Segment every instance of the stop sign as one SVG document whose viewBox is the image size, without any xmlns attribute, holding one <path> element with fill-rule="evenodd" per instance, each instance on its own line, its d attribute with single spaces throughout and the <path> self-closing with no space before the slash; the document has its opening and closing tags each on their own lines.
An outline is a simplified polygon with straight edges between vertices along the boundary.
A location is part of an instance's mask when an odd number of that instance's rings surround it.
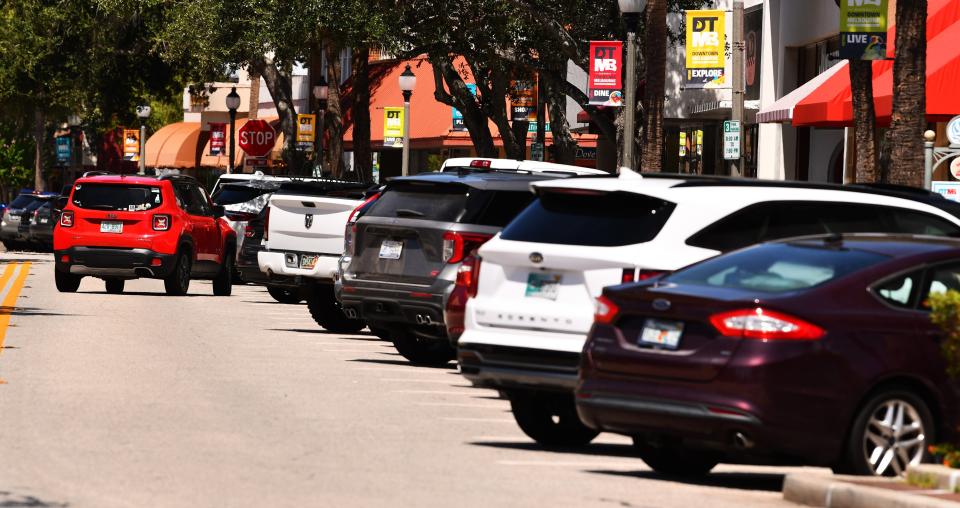
<svg viewBox="0 0 960 508">
<path fill-rule="evenodd" d="M 274 146 L 276 142 L 276 133 L 269 123 L 263 120 L 255 119 L 247 122 L 238 130 L 238 144 L 249 156 L 262 157 L 268 154 Z"/>
</svg>

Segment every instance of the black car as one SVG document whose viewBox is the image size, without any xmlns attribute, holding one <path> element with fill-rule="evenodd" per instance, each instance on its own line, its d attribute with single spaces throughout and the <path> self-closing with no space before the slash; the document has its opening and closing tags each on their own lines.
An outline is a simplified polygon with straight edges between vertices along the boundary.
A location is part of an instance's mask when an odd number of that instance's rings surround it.
<svg viewBox="0 0 960 508">
<path fill-rule="evenodd" d="M 20 225 L 26 208 L 35 202 L 41 199 L 41 195 L 34 193 L 21 193 L 4 209 L 2 217 L 0 220 L 0 239 L 7 250 L 24 247 L 26 238 L 20 231 Z"/>
<path fill-rule="evenodd" d="M 269 294 L 279 303 L 296 304 L 304 301 L 304 296 L 301 291 L 285 287 L 275 286 L 268 284 L 269 278 L 260 270 L 258 262 L 258 253 L 264 250 L 262 243 L 266 217 L 266 209 L 264 208 L 254 217 L 246 220 L 242 233 L 243 237 L 237 258 L 236 265 L 241 281 L 248 283 L 266 286 Z"/>
<path fill-rule="evenodd" d="M 55 225 L 59 219 L 59 210 L 56 209 L 55 203 L 56 199 L 46 200 L 46 201 L 34 210 L 28 221 L 26 216 L 21 224 L 22 230 L 24 223 L 29 223 L 28 230 L 28 241 L 35 247 L 46 252 L 52 250 L 53 242 L 53 233 Z"/>
</svg>

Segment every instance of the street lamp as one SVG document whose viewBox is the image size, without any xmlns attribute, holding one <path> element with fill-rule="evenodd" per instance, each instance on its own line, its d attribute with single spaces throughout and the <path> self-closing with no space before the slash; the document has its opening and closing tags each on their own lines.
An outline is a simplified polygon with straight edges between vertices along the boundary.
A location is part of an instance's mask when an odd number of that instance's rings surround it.
<svg viewBox="0 0 960 508">
<path fill-rule="evenodd" d="M 399 86 L 402 92 L 404 103 L 403 135 L 402 156 L 402 176 L 407 176 L 409 173 L 409 151 L 410 137 L 409 133 L 410 117 L 410 100 L 416 84 L 416 77 L 412 71 L 410 65 L 407 64 L 404 71 L 399 77 Z"/>
<path fill-rule="evenodd" d="M 317 125 L 315 129 L 316 165 L 319 170 L 319 175 L 313 176 L 322 176 L 323 172 L 323 153 L 322 138 L 324 131 L 324 117 L 329 91 L 329 86 L 325 78 L 321 75 L 318 83 L 314 86 L 312 91 L 314 98 L 318 101 L 317 110 L 318 114 L 317 121 Z"/>
<path fill-rule="evenodd" d="M 240 97 L 237 93 L 235 87 L 232 87 L 231 92 L 227 95 L 225 100 L 229 113 L 230 122 L 229 157 L 227 172 L 229 174 L 235 172 L 235 128 L 236 112 L 240 105 Z"/>
<path fill-rule="evenodd" d="M 619 8 L 624 17 L 627 24 L 627 60 L 626 67 L 624 127 L 623 165 L 635 171 L 634 159 L 636 95 L 636 67 L 637 63 L 636 44 L 636 33 L 640 14 L 645 10 L 648 0 L 618 0 Z"/>
<path fill-rule="evenodd" d="M 151 107 L 148 105 L 137 106 L 136 113 L 140 123 L 140 150 L 139 173 L 141 175 L 146 175 L 145 156 L 145 137 L 146 132 L 144 123 L 151 113 Z"/>
<path fill-rule="evenodd" d="M 77 129 L 81 126 L 82 120 L 78 114 L 72 114 L 68 116 L 67 122 L 69 127 L 71 144 L 71 150 L 70 157 L 71 163 L 70 165 L 72 170 L 77 164 L 79 158 L 79 162 L 82 166 L 82 148 L 80 151 L 81 157 L 77 157 L 78 142 Z"/>
</svg>

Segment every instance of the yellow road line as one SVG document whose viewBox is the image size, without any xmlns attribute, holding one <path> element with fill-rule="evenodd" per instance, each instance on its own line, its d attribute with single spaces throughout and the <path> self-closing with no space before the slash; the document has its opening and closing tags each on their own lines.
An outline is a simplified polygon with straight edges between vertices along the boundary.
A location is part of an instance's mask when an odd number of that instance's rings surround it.
<svg viewBox="0 0 960 508">
<path fill-rule="evenodd" d="M 10 319 L 11 314 L 15 308 L 16 302 L 19 295 L 29 274 L 30 266 L 30 262 L 26 262 L 20 265 L 20 271 L 5 297 L 0 305 L 0 355 L 2 355 L 4 342 Z M 17 265 L 13 264 L 7 266 L 7 268 L 2 276 L 0 276 L 0 288 L 3 288 Z"/>
</svg>

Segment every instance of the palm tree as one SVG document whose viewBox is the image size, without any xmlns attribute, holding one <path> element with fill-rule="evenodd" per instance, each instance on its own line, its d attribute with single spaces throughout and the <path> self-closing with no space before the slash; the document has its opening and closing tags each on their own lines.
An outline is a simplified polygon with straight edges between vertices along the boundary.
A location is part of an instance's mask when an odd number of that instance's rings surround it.
<svg viewBox="0 0 960 508">
<path fill-rule="evenodd" d="M 893 83 L 893 100 L 891 126 L 885 137 L 889 149 L 883 160 L 885 169 L 891 183 L 921 187 L 923 183 L 924 149 L 922 134 L 926 128 L 925 79 L 926 75 L 926 26 L 927 0 L 900 0 L 896 6 L 896 44 Z"/>
<path fill-rule="evenodd" d="M 849 60 L 849 67 L 852 97 L 856 159 L 855 164 L 856 171 L 855 181 L 859 183 L 873 183 L 883 180 L 878 173 L 878 157 L 877 152 L 878 146 L 873 88 L 872 61 L 866 60 Z"/>
</svg>

